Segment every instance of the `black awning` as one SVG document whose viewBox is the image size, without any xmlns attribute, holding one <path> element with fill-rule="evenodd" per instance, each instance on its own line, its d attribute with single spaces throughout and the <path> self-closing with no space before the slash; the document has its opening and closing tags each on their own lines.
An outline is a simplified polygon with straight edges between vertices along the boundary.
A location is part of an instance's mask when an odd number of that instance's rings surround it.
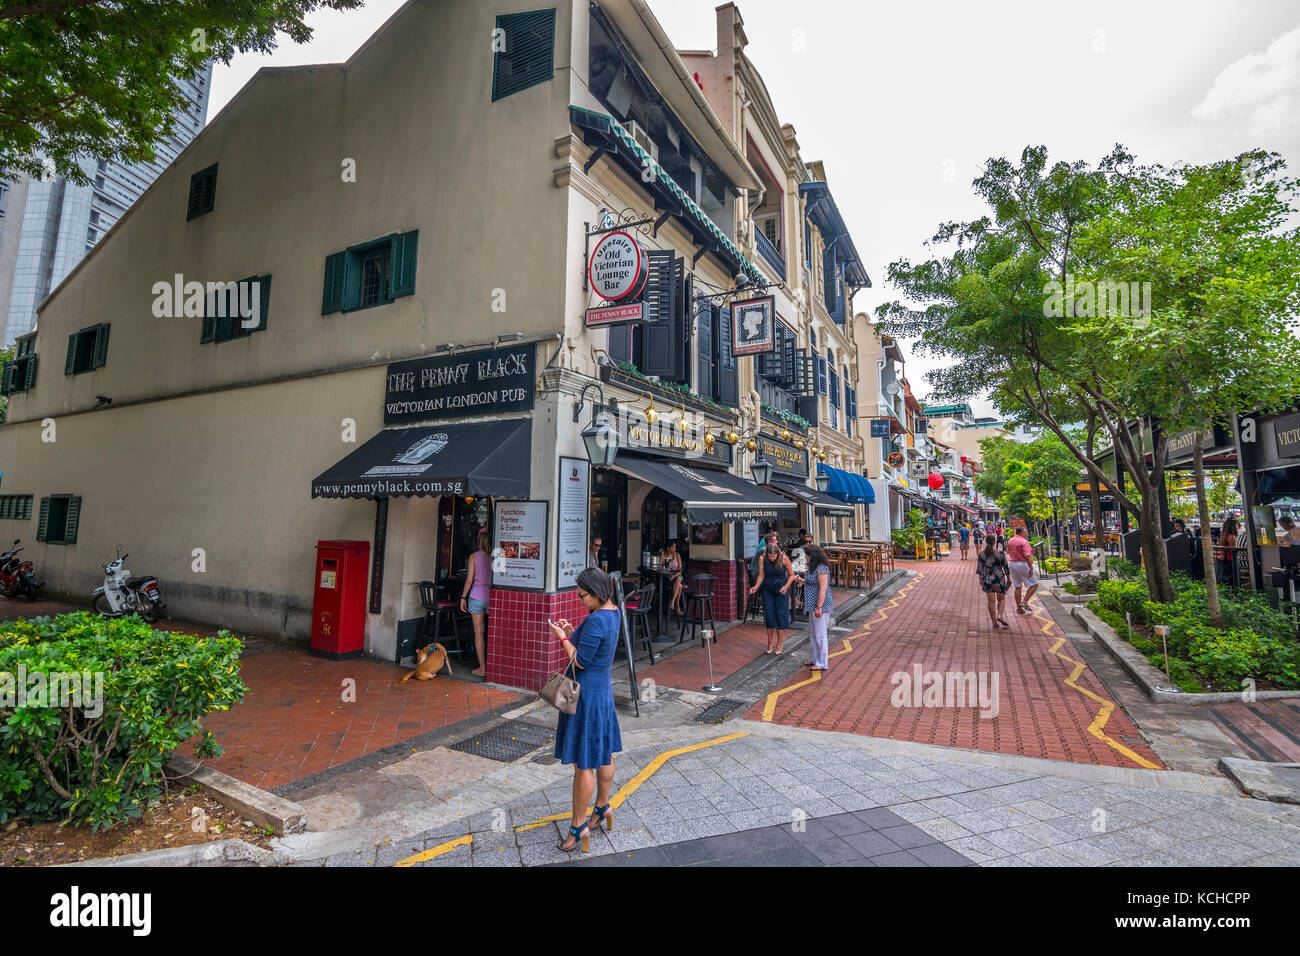
<svg viewBox="0 0 1300 956">
<path fill-rule="evenodd" d="M 385 429 L 312 481 L 312 497 L 343 498 L 418 497 L 430 495 L 485 496 L 526 499 L 530 494 L 531 418 L 482 423 Z"/>
<path fill-rule="evenodd" d="M 658 487 L 686 503 L 690 523 L 695 524 L 795 517 L 798 507 L 786 498 L 764 490 L 751 482 L 728 473 L 679 463 L 632 457 L 620 454 L 614 464 L 615 468 Z"/>
<path fill-rule="evenodd" d="M 770 487 L 779 494 L 791 496 L 814 506 L 816 515 L 834 517 L 852 517 L 855 513 L 854 507 L 817 490 L 801 485 L 785 482 L 774 482 Z"/>
</svg>

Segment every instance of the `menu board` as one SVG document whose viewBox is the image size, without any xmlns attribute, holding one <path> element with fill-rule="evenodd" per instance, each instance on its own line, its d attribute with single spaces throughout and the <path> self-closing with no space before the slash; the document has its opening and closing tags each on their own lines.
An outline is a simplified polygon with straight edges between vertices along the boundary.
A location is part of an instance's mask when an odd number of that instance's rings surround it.
<svg viewBox="0 0 1300 956">
<path fill-rule="evenodd" d="M 759 523 L 755 520 L 743 522 L 743 554 L 745 558 L 750 558 L 757 553 L 759 544 Z"/>
<path fill-rule="evenodd" d="M 590 463 L 584 459 L 560 457 L 558 498 L 559 504 L 559 528 L 557 589 L 575 586 L 578 575 L 588 566 L 589 478 Z"/>
<path fill-rule="evenodd" d="M 540 590 L 544 590 L 545 564 L 544 556 L 547 518 L 547 502 L 543 501 L 497 502 L 495 507 L 493 586 Z"/>
</svg>

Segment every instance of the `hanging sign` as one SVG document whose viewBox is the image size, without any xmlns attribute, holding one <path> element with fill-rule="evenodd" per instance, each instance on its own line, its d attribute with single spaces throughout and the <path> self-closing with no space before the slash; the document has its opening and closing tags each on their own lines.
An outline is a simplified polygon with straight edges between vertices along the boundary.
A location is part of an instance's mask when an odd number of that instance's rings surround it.
<svg viewBox="0 0 1300 956">
<path fill-rule="evenodd" d="M 634 303 L 589 309 L 586 313 L 586 328 L 605 327 L 632 322 L 640 322 L 645 320 L 645 302 L 636 302 Z"/>
<path fill-rule="evenodd" d="M 888 439 L 891 433 L 891 428 L 890 419 L 884 418 L 872 419 L 870 423 L 870 437 Z"/>
<path fill-rule="evenodd" d="M 905 461 L 905 457 L 902 452 L 894 451 L 887 456 L 886 461 L 889 466 L 896 469 L 902 467 Z"/>
<path fill-rule="evenodd" d="M 739 356 L 771 352 L 775 350 L 775 296 L 765 296 L 732 303 L 732 321 L 733 354 Z"/>
<path fill-rule="evenodd" d="M 596 244 L 589 261 L 589 281 L 592 289 L 602 298 L 608 301 L 617 301 L 639 295 L 645 287 L 648 275 L 648 255 L 639 242 L 626 232 L 620 230 L 605 234 Z"/>
</svg>

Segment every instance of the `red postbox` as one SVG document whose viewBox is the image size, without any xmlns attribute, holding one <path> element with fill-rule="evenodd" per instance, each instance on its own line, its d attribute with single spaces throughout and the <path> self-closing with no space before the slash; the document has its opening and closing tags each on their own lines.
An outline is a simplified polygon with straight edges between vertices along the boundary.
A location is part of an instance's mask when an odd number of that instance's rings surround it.
<svg viewBox="0 0 1300 956">
<path fill-rule="evenodd" d="M 309 652 L 313 655 L 343 660 L 360 657 L 363 652 L 369 558 L 369 541 L 326 541 L 318 541 L 314 589 L 313 622 Z"/>
</svg>

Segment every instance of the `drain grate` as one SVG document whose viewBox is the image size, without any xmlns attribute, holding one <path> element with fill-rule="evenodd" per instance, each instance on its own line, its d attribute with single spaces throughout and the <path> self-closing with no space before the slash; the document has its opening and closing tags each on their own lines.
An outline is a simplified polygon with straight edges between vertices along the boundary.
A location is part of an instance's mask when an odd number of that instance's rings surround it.
<svg viewBox="0 0 1300 956">
<path fill-rule="evenodd" d="M 723 722 L 735 711 L 747 706 L 746 702 L 738 700 L 723 698 L 709 705 L 698 715 L 693 718 L 694 722 L 705 724 L 719 724 Z"/>
<path fill-rule="evenodd" d="M 450 745 L 449 749 L 506 762 L 514 761 L 551 742 L 554 738 L 553 729 L 520 720 L 512 720 L 500 724 Z"/>
</svg>

